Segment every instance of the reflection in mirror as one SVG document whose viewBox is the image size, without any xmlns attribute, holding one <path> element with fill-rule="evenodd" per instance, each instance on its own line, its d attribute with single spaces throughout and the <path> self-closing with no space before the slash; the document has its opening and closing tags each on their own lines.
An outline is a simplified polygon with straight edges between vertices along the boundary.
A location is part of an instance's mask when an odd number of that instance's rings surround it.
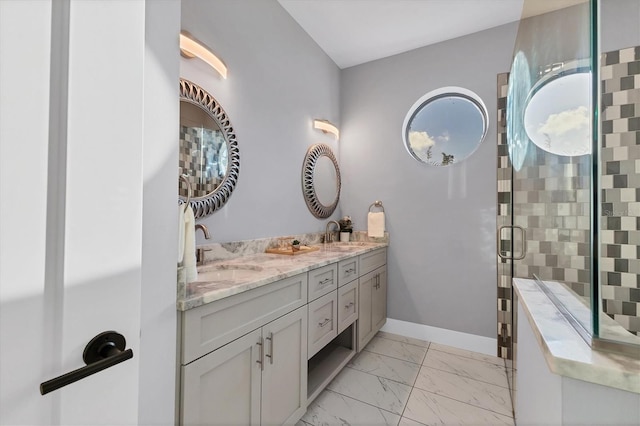
<svg viewBox="0 0 640 426">
<path fill-rule="evenodd" d="M 529 139 L 526 133 L 523 121 L 523 112 L 527 97 L 531 88 L 531 79 L 527 57 L 522 51 L 518 51 L 515 57 L 511 68 L 508 87 L 506 111 L 506 118 L 507 140 L 509 157 L 513 166 L 516 171 L 520 171 L 524 163 L 527 154 L 529 143 Z"/>
<path fill-rule="evenodd" d="M 553 154 L 567 156 L 580 156 L 591 152 L 591 75 L 588 60 L 582 67 L 578 67 L 578 63 L 559 63 L 550 68 L 550 72 L 541 78 L 531 91 L 524 110 L 524 124 L 528 137 L 539 147 Z"/>
<path fill-rule="evenodd" d="M 321 156 L 317 160 L 313 176 L 314 176 L 314 184 L 316 195 L 320 204 L 325 205 L 331 205 L 335 199 L 338 186 L 337 183 L 337 174 L 335 166 L 329 157 L 325 156 Z"/>
<path fill-rule="evenodd" d="M 324 144 L 317 144 L 310 147 L 308 150 L 303 163 L 302 180 L 303 193 L 307 206 L 314 216 L 321 218 L 329 217 L 334 211 L 337 206 L 339 200 L 341 184 L 340 173 L 337 161 L 330 147 Z"/>
<path fill-rule="evenodd" d="M 180 138 L 179 173 L 188 175 L 192 184 L 192 197 L 201 197 L 213 192 L 220 184 L 226 175 L 227 165 L 227 149 L 226 142 L 220 128 L 210 115 L 199 107 L 187 102 L 180 102 Z M 181 188 L 180 195 L 186 198 L 187 190 Z"/>
<path fill-rule="evenodd" d="M 417 160 L 431 165 L 442 166 L 450 165 L 461 161 L 470 156 L 478 147 L 486 135 L 487 129 L 487 115 L 486 108 L 480 98 L 472 92 L 465 89 L 453 87 L 447 87 L 429 93 L 418 100 L 409 111 L 403 126 L 403 136 L 406 150 Z"/>
<path fill-rule="evenodd" d="M 190 203 L 194 211 L 195 218 L 204 217 L 220 209 L 228 200 L 237 183 L 239 172 L 239 150 L 234 131 L 227 114 L 213 97 L 200 87 L 189 81 L 180 79 L 180 133 L 179 174 L 186 174 L 192 187 L 192 197 Z M 185 202 L 187 195 L 187 184 L 181 181 L 179 189 L 179 198 L 181 203 Z"/>
</svg>

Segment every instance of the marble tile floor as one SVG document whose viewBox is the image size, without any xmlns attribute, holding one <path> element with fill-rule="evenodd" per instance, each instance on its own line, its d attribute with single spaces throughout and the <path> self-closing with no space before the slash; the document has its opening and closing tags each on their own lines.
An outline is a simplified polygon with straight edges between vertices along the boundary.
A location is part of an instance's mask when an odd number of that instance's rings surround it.
<svg viewBox="0 0 640 426">
<path fill-rule="evenodd" d="M 379 332 L 361 353 L 356 356 L 328 386 L 308 408 L 307 412 L 296 426 L 321 425 L 331 426 L 335 425 L 368 426 L 389 425 L 400 426 L 443 425 L 514 425 L 513 415 L 504 362 L 499 358 L 384 332 Z"/>
</svg>

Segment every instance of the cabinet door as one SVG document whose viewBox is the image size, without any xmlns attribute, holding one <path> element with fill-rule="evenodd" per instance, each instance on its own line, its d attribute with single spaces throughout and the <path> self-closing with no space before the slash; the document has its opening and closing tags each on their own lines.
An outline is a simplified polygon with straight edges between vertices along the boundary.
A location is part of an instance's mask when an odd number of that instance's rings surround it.
<svg viewBox="0 0 640 426">
<path fill-rule="evenodd" d="M 387 315 L 387 273 L 386 266 L 384 266 L 373 272 L 378 276 L 377 281 L 377 285 L 374 285 L 372 300 L 372 324 L 374 335 L 385 324 Z"/>
<path fill-rule="evenodd" d="M 270 425 L 295 424 L 307 410 L 307 307 L 305 306 L 270 323 L 263 327 L 262 335 L 265 343 L 264 371 L 262 377 L 262 425 Z"/>
<path fill-rule="evenodd" d="M 359 278 L 358 297 L 358 309 L 359 307 L 357 334 L 358 343 L 357 348 L 359 353 L 373 336 L 372 308 L 373 296 L 377 280 L 375 272 L 371 272 Z"/>
<path fill-rule="evenodd" d="M 341 333 L 350 325 L 358 319 L 358 304 L 357 291 L 358 283 L 356 279 L 350 283 L 343 286 L 338 289 L 338 333 Z"/>
<path fill-rule="evenodd" d="M 261 366 L 259 362 L 261 349 L 259 345 L 262 339 L 260 330 L 258 329 L 183 367 L 181 420 L 183 425 L 260 425 Z"/>
</svg>

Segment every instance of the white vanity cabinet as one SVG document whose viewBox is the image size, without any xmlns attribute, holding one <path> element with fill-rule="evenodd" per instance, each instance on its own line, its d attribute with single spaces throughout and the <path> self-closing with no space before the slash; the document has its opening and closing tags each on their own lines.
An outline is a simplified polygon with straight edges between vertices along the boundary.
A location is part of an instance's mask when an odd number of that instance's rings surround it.
<svg viewBox="0 0 640 426">
<path fill-rule="evenodd" d="M 307 406 L 366 344 L 386 321 L 386 247 L 357 256 L 353 256 L 300 274 L 227 297 L 182 312 L 179 318 L 179 354 L 178 423 L 185 425 L 269 425 L 295 424 L 304 414 Z"/>
<path fill-rule="evenodd" d="M 360 256 L 359 262 L 361 275 L 358 281 L 358 298 L 359 302 L 357 350 L 361 351 L 386 322 L 387 282 L 386 255 L 386 249 L 380 249 Z"/>
<path fill-rule="evenodd" d="M 305 412 L 307 405 L 307 273 L 227 298 L 184 312 L 182 319 L 182 355 L 180 397 L 180 423 L 184 425 L 277 425 L 296 422 Z M 202 352 L 212 347 L 216 349 L 201 356 Z"/>
</svg>

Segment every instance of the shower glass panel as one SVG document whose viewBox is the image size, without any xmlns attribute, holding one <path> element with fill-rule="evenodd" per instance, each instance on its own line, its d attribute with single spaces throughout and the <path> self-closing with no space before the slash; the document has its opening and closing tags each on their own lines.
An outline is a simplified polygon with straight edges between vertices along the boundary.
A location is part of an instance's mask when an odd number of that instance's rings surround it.
<svg viewBox="0 0 640 426">
<path fill-rule="evenodd" d="M 574 2 L 572 6 L 537 16 L 534 7 L 539 6 L 539 0 L 525 0 L 514 51 L 514 58 L 509 77 L 506 112 L 508 153 L 512 168 L 511 239 L 512 277 L 536 279 L 543 289 L 565 307 L 575 321 L 576 327 L 589 339 L 594 324 L 591 276 L 595 271 L 592 265 L 592 165 L 596 154 L 592 152 L 592 130 L 595 122 L 592 112 L 591 84 L 594 73 L 591 41 L 593 32 L 591 3 L 587 0 Z"/>
<path fill-rule="evenodd" d="M 640 357 L 640 157 L 640 0 L 599 0 L 600 68 L 600 82 L 599 89 L 600 105 L 599 180 L 600 209 L 598 213 L 599 225 L 600 248 L 598 283 L 599 305 L 597 327 L 593 346 L 624 348 Z"/>
<path fill-rule="evenodd" d="M 501 172 L 510 176 L 508 197 L 499 198 L 499 228 L 500 256 L 509 258 L 498 265 L 500 275 L 510 266 L 512 277 L 534 279 L 592 347 L 634 354 L 640 353 L 640 185 L 640 3 L 636 0 L 577 0 L 567 7 L 540 16 L 536 12 L 539 0 L 525 0 L 506 91 L 505 114 L 505 148 L 509 169 Z M 506 351 L 512 355 L 515 336 L 509 334 L 512 340 Z"/>
</svg>

